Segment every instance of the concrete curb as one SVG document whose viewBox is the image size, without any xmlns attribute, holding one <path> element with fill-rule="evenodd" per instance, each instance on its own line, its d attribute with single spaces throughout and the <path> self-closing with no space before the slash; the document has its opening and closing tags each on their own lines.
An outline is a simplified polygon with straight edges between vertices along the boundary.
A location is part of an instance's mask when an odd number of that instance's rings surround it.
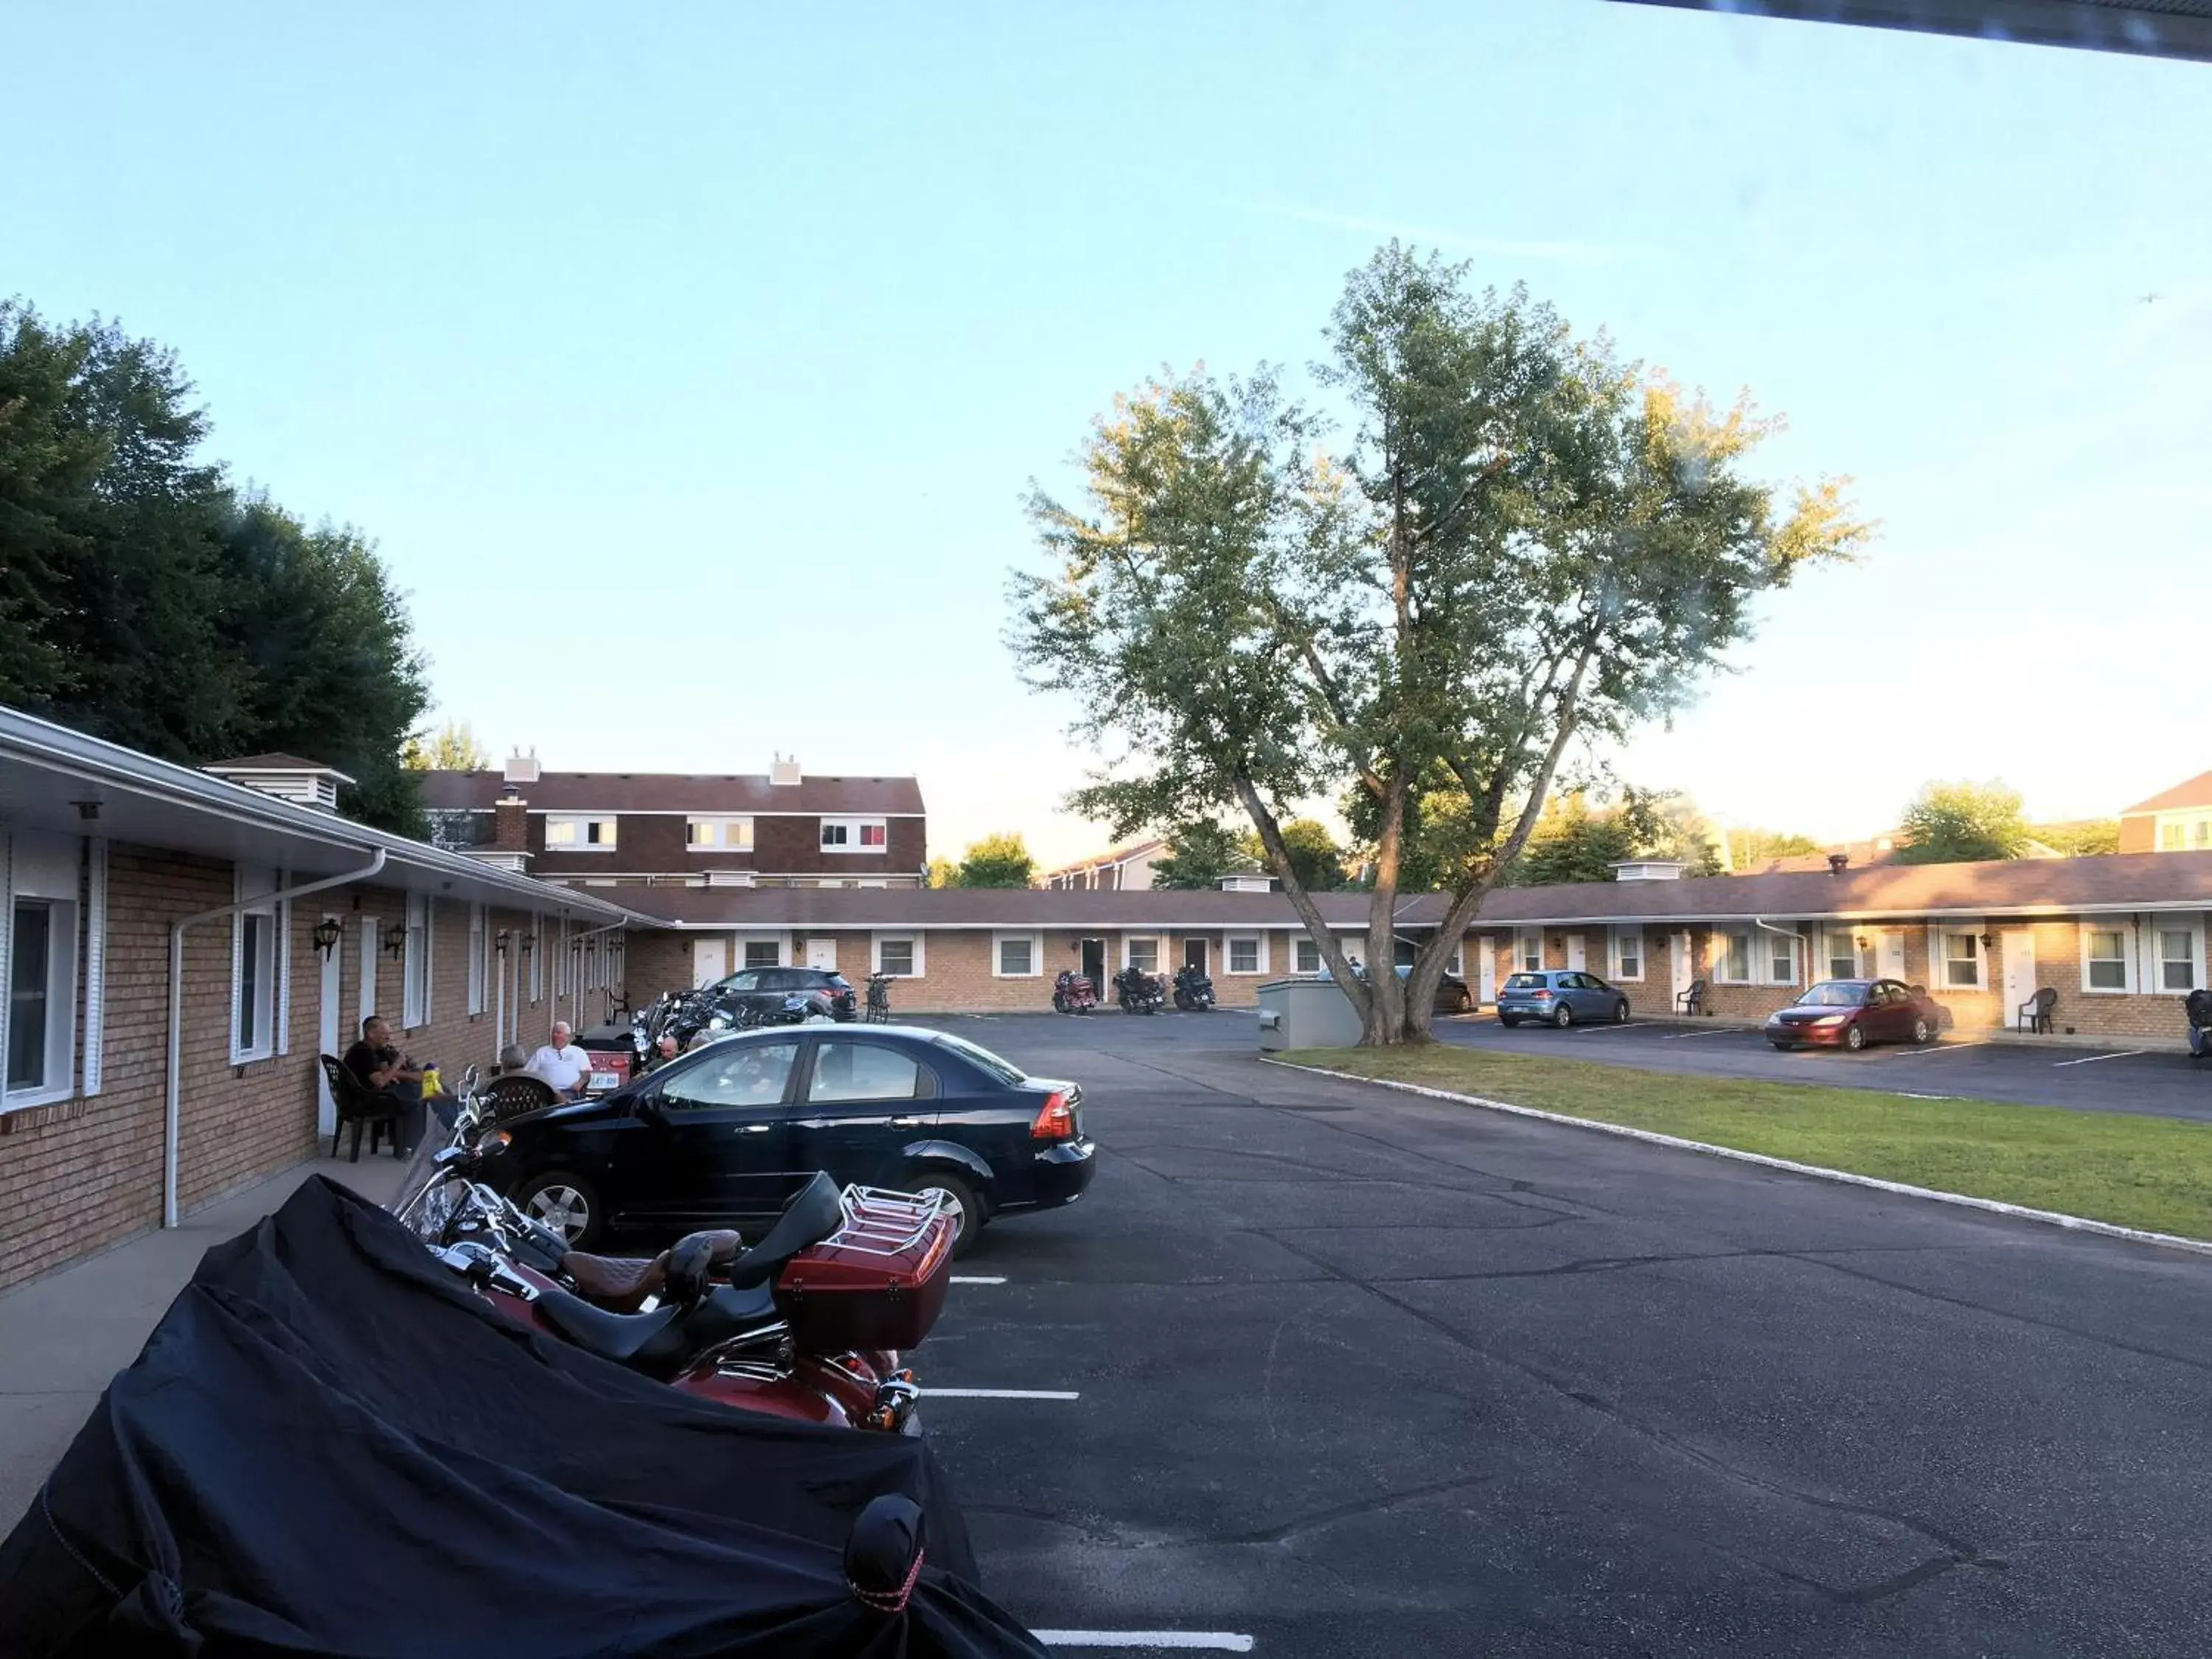
<svg viewBox="0 0 2212 1659">
<path fill-rule="evenodd" d="M 1318 1066 L 1304 1066 L 1262 1055 L 1261 1062 L 1313 1075 L 1354 1082 L 1743 1163 L 1893 1194 L 1942 1203 L 2082 1232 L 2212 1256 L 2212 1243 L 1965 1194 L 1915 1186 L 1604 1121 L 1584 1119 L 1485 1097 L 1392 1079 L 1374 1079 Z"/>
</svg>

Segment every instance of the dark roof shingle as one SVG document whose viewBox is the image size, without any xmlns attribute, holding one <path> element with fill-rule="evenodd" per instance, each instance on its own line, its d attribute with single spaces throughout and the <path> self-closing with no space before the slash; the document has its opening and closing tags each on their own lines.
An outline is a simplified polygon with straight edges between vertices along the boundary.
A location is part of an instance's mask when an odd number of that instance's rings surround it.
<svg viewBox="0 0 2212 1659">
<path fill-rule="evenodd" d="M 534 811 L 690 811 L 705 814 L 863 814 L 919 817 L 926 812 L 917 779 L 911 777 L 806 776 L 797 785 L 774 785 L 766 775 L 687 775 L 544 771 L 536 781 L 514 787 Z M 423 803 L 432 810 L 489 810 L 508 787 L 501 770 L 467 771 L 429 771 L 422 775 Z"/>
<path fill-rule="evenodd" d="M 2124 809 L 2122 816 L 2130 816 L 2170 811 L 2212 806 L 2212 771 L 2207 771 L 2186 781 Z"/>
</svg>

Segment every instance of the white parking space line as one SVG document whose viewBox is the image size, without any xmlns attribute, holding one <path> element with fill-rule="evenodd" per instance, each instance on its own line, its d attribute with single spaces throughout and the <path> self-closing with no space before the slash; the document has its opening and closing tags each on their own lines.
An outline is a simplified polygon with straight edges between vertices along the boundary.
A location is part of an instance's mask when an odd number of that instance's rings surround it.
<svg viewBox="0 0 2212 1659">
<path fill-rule="evenodd" d="M 954 1274 L 950 1277 L 950 1283 L 956 1285 L 999 1285 L 1006 1283 L 1006 1276 L 978 1275 L 964 1275 Z"/>
<path fill-rule="evenodd" d="M 2057 1066 L 2076 1066 L 2141 1055 L 2148 1051 L 2121 1051 L 2095 1054 L 2052 1063 Z"/>
<path fill-rule="evenodd" d="M 1927 1048 L 1902 1048 L 1891 1050 L 1875 1058 L 1918 1057 L 1932 1057 L 1938 1054 L 1958 1052 L 1990 1045 L 1987 1041 L 1970 1041 L 1956 1042 L 1941 1043 Z"/>
<path fill-rule="evenodd" d="M 1076 1401 L 1080 1396 L 1077 1391 L 927 1387 L 921 1390 L 923 1396 L 928 1398 L 1004 1399 L 1065 1401 Z"/>
<path fill-rule="evenodd" d="M 1939 1094 L 1922 1093 L 1908 1091 L 1896 1091 L 1898 1097 L 1935 1102 L 1947 1101 L 1956 1097 Z"/>
<path fill-rule="evenodd" d="M 1687 1038 L 1709 1036 L 1719 1035 L 1745 1035 L 1744 1029 L 1729 1026 L 1723 1026 L 1704 1030 L 1676 1033 L 1662 1038 L 1661 1040 L 1683 1040 Z"/>
<path fill-rule="evenodd" d="M 1243 1653 L 1253 1650 L 1253 1638 L 1245 1634 L 1218 1632 L 1140 1631 L 1115 1632 L 1036 1630 L 1030 1632 L 1042 1645 L 1055 1647 L 1206 1650 Z"/>
<path fill-rule="evenodd" d="M 1584 1024 L 1572 1028 L 1584 1035 L 1608 1031 L 1613 1031 L 1643 1028 L 1650 1023 L 1645 1022 L 1629 1021 L 1595 1024 Z"/>
</svg>

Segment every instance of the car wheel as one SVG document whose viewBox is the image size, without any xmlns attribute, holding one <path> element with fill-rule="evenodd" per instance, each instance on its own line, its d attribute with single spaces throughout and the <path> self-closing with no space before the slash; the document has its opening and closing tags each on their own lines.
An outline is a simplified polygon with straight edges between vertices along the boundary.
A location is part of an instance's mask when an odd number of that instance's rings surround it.
<svg viewBox="0 0 2212 1659">
<path fill-rule="evenodd" d="M 1472 992 L 1464 987 L 1457 991 L 1454 999 L 1451 1012 L 1460 1014 L 1465 1014 L 1472 1012 L 1474 1005 Z"/>
<path fill-rule="evenodd" d="M 1915 1044 L 1924 1045 L 1933 1041 L 1936 1034 L 1929 1021 L 1925 1017 L 1916 1018 L 1911 1036 Z"/>
<path fill-rule="evenodd" d="M 1778 1052 L 1786 1053 L 1791 1051 L 1796 1045 L 1784 1042 L 1774 1041 L 1770 1045 Z"/>
<path fill-rule="evenodd" d="M 1509 1029 L 1516 1029 L 1521 1022 L 1517 1017 L 1510 1017 L 1501 1014 L 1498 1018 L 1498 1022 L 1501 1025 Z"/>
<path fill-rule="evenodd" d="M 1572 1012 L 1570 1006 L 1562 1001 L 1555 1009 L 1551 1018 L 1551 1022 L 1556 1029 L 1565 1030 L 1572 1024 Z"/>
<path fill-rule="evenodd" d="M 556 1170 L 532 1177 L 511 1195 L 514 1202 L 526 1216 L 562 1236 L 570 1247 L 584 1250 L 592 1247 L 604 1231 L 604 1210 L 595 1188 L 582 1177 Z"/>
<path fill-rule="evenodd" d="M 953 1253 L 956 1257 L 964 1255 L 973 1247 L 983 1227 L 984 1218 L 981 1205 L 971 1188 L 959 1178 L 932 1171 L 923 1176 L 915 1189 L 921 1196 L 939 1198 L 945 1209 L 953 1214 L 955 1231 Z"/>
<path fill-rule="evenodd" d="M 1844 1036 L 1844 1047 L 1855 1052 L 1863 1048 L 1867 1039 L 1863 1027 L 1855 1024 L 1847 1028 Z"/>
<path fill-rule="evenodd" d="M 1626 1023 L 1630 1019 L 1630 1002 L 1623 997 L 1616 1003 L 1613 1016 L 1615 1023 Z"/>
</svg>

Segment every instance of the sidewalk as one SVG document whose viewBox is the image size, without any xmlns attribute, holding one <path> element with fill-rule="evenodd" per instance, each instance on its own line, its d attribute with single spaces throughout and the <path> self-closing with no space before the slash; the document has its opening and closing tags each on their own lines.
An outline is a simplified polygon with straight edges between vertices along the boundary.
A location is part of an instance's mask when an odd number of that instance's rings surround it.
<svg viewBox="0 0 2212 1659">
<path fill-rule="evenodd" d="M 301 1164 L 186 1218 L 179 1228 L 141 1236 L 89 1259 L 0 1294 L 0 1534 L 13 1527 L 116 1371 L 129 1364 L 209 1248 L 232 1237 L 276 1208 L 311 1175 L 322 1174 L 382 1204 L 392 1196 L 405 1166 L 391 1158 L 365 1158 L 357 1164 L 321 1158 Z"/>
</svg>

